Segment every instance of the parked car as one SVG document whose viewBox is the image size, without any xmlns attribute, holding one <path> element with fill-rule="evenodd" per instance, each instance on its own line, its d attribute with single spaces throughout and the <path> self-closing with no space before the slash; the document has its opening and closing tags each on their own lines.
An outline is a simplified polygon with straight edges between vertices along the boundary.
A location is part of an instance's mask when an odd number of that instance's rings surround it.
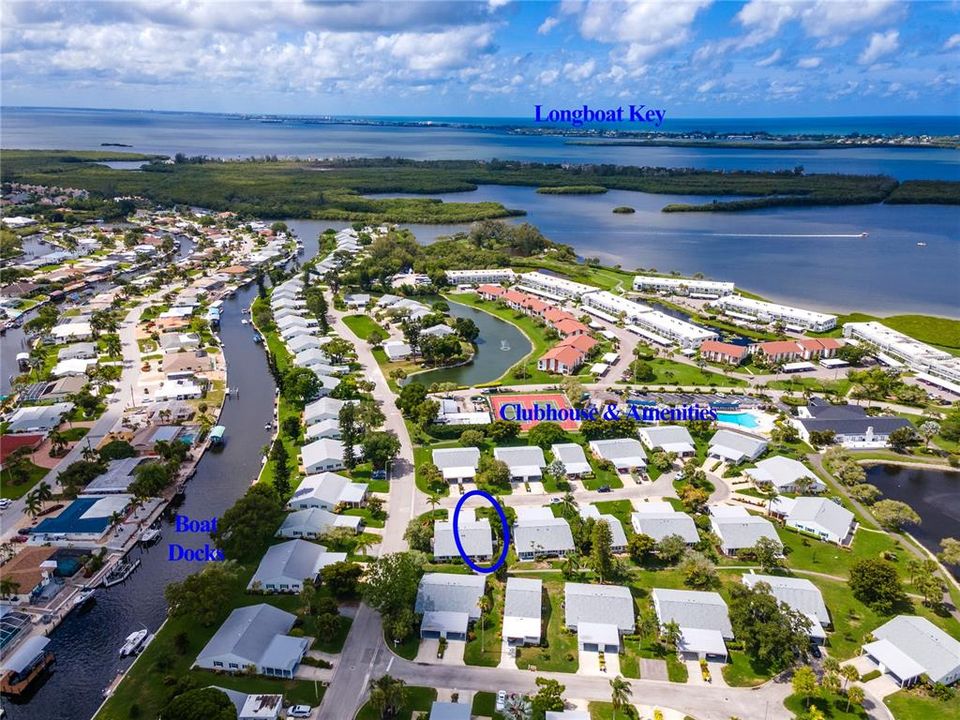
<svg viewBox="0 0 960 720">
<path fill-rule="evenodd" d="M 495 710 L 501 712 L 505 709 L 506 697 L 506 693 L 503 689 L 497 692 Z"/>
<path fill-rule="evenodd" d="M 607 493 L 611 492 L 611 487 L 608 485 L 603 485 L 599 487 L 597 491 L 601 493 Z"/>
<path fill-rule="evenodd" d="M 386 470 L 374 470 L 371 474 L 371 478 L 375 480 L 381 480 L 386 479 Z"/>
<path fill-rule="evenodd" d="M 819 646 L 816 644 L 810 644 L 810 653 L 814 658 L 819 659 L 823 656 Z"/>
<path fill-rule="evenodd" d="M 552 505 L 553 504 L 559 504 L 563 502 L 561 498 L 557 497 L 552 497 L 550 501 Z"/>
<path fill-rule="evenodd" d="M 290 707 L 287 711 L 287 716 L 295 718 L 308 718 L 312 711 L 312 707 L 305 705 L 298 705 Z"/>
</svg>

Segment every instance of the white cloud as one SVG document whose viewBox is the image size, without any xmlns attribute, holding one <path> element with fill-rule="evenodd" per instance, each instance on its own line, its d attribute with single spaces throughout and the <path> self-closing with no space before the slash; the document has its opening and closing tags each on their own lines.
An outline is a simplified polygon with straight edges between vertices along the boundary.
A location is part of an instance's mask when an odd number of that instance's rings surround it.
<svg viewBox="0 0 960 720">
<path fill-rule="evenodd" d="M 807 36 L 820 39 L 820 46 L 834 46 L 844 43 L 852 31 L 884 24 L 901 16 L 905 10 L 904 5 L 896 0 L 861 0 L 855 1 L 827 0 L 750 0 L 738 13 L 736 18 L 748 32 L 740 42 L 740 47 L 753 47 L 769 40 L 776 36 L 787 23 L 799 20 Z"/>
<path fill-rule="evenodd" d="M 508 4 L 509 4 L 510 0 L 488 0 L 488 5 L 491 10 L 495 10 Z"/>
<path fill-rule="evenodd" d="M 798 60 L 797 67 L 803 69 L 813 69 L 819 67 L 822 62 L 822 57 L 806 57 Z"/>
<path fill-rule="evenodd" d="M 716 80 L 711 80 L 704 82 L 697 87 L 697 92 L 703 94 L 701 93 L 706 93 L 713 89 L 718 83 Z"/>
<path fill-rule="evenodd" d="M 551 85 L 556 82 L 560 75 L 559 71 L 555 69 L 547 70 L 540 73 L 538 77 L 538 82 L 543 85 Z"/>
<path fill-rule="evenodd" d="M 596 68 L 596 64 L 595 60 L 591 59 L 581 64 L 567 63 L 562 70 L 565 78 L 573 82 L 581 82 L 592 77 Z"/>
<path fill-rule="evenodd" d="M 890 30 L 884 33 L 873 33 L 870 38 L 868 45 L 860 55 L 857 62 L 862 65 L 871 65 L 884 56 L 896 51 L 899 47 L 899 32 L 895 30 Z"/>
<path fill-rule="evenodd" d="M 559 18 L 550 16 L 545 19 L 537 29 L 538 34 L 545 35 L 549 33 L 552 29 L 558 25 L 560 21 Z"/>
<path fill-rule="evenodd" d="M 774 64 L 779 61 L 783 54 L 781 49 L 777 48 L 772 54 L 756 62 L 754 66 L 761 67 L 766 67 Z"/>
<path fill-rule="evenodd" d="M 950 50 L 959 46 L 960 46 L 960 33 L 951 35 L 944 44 L 942 50 Z"/>
</svg>

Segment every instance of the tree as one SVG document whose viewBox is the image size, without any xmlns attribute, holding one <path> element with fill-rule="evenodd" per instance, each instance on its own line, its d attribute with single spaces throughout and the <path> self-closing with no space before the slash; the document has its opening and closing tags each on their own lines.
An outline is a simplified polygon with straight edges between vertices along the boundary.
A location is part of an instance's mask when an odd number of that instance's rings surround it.
<svg viewBox="0 0 960 720">
<path fill-rule="evenodd" d="M 432 552 L 433 529 L 430 520 L 426 520 L 418 518 L 415 518 L 410 521 L 404 534 L 404 538 L 411 549 L 427 553 Z"/>
<path fill-rule="evenodd" d="M 302 428 L 299 416 L 291 415 L 286 417 L 281 421 L 280 426 L 285 436 L 293 440 L 297 440 L 299 438 Z"/>
<path fill-rule="evenodd" d="M 850 496 L 866 505 L 872 505 L 878 501 L 883 493 L 874 485 L 867 483 L 860 483 L 850 488 L 849 492 Z"/>
<path fill-rule="evenodd" d="M 490 599 L 486 594 L 482 594 L 478 600 L 477 605 L 480 612 L 481 634 L 481 654 L 484 650 L 484 635 L 485 617 L 492 607 Z"/>
<path fill-rule="evenodd" d="M 791 682 L 794 693 L 804 698 L 805 705 L 809 706 L 809 700 L 819 694 L 819 686 L 817 678 L 812 668 L 805 665 L 798 668 L 795 672 Z"/>
<path fill-rule="evenodd" d="M 233 562 L 207 562 L 200 572 L 188 576 L 182 581 L 169 583 L 163 592 L 170 609 L 169 612 L 172 617 L 190 617 L 204 626 L 211 626 L 221 618 L 224 607 L 224 598 L 230 596 L 234 589 L 240 571 Z"/>
<path fill-rule="evenodd" d="M 397 456 L 400 449 L 400 441 L 395 433 L 391 431 L 372 431 L 365 434 L 361 443 L 365 459 L 372 463 L 375 469 L 384 469 L 387 463 Z"/>
<path fill-rule="evenodd" d="M 385 675 L 370 682 L 370 703 L 377 711 L 378 717 L 382 719 L 395 717 L 407 701 L 408 693 L 405 682 L 389 675 Z"/>
<path fill-rule="evenodd" d="M 53 493 L 52 488 L 49 483 L 42 481 L 37 485 L 34 491 L 41 504 L 42 505 L 53 500 Z"/>
<path fill-rule="evenodd" d="M 918 525 L 922 522 L 920 516 L 906 503 L 900 501 L 887 499 L 879 501 L 872 506 L 871 512 L 877 520 L 884 528 L 896 531 L 901 529 L 908 524 Z"/>
<path fill-rule="evenodd" d="M 426 399 L 427 393 L 425 386 L 418 382 L 414 381 L 409 383 L 401 388 L 399 395 L 395 402 L 398 409 L 400 409 L 403 415 L 410 416 L 416 407 Z"/>
<path fill-rule="evenodd" d="M 19 582 L 8 577 L 0 578 L 0 597 L 7 598 L 11 598 L 19 593 L 21 585 Z"/>
<path fill-rule="evenodd" d="M 323 345 L 323 351 L 331 360 L 335 364 L 339 364 L 346 358 L 354 354 L 354 349 L 351 343 L 339 337 L 335 337 Z"/>
<path fill-rule="evenodd" d="M 270 459 L 273 463 L 274 474 L 273 485 L 282 500 L 291 492 L 290 477 L 290 469 L 288 463 L 288 453 L 285 445 L 281 438 L 278 437 L 274 440 L 270 455 Z"/>
<path fill-rule="evenodd" d="M 528 441 L 531 445 L 535 445 L 545 450 L 554 444 L 561 443 L 568 441 L 567 434 L 560 425 L 554 422 L 547 421 L 545 422 L 540 422 L 530 429 L 528 433 Z"/>
<path fill-rule="evenodd" d="M 811 624 L 808 617 L 776 599 L 767 583 L 760 582 L 752 587 L 739 584 L 732 586 L 729 613 L 735 636 L 742 641 L 746 653 L 757 662 L 779 670 L 789 666 L 796 657 L 802 656 L 809 644 L 808 634 Z"/>
<path fill-rule="evenodd" d="M 840 667 L 839 672 L 843 680 L 843 688 L 845 689 L 848 682 L 859 680 L 860 674 L 855 666 L 848 664 Z"/>
<path fill-rule="evenodd" d="M 774 539 L 765 536 L 761 536 L 751 549 L 751 554 L 764 572 L 777 568 L 782 566 L 783 562 L 782 554 L 783 550 L 782 545 Z"/>
<path fill-rule="evenodd" d="M 919 434 L 923 437 L 926 449 L 928 448 L 931 441 L 940 431 L 940 424 L 935 421 L 929 420 L 922 423 L 918 428 Z"/>
<path fill-rule="evenodd" d="M 356 466 L 356 459 L 354 451 L 354 447 L 358 442 L 360 438 L 360 431 L 357 421 L 357 408 L 355 404 L 351 402 L 346 402 L 341 406 L 338 416 L 339 427 L 343 449 L 344 464 L 349 470 Z"/>
<path fill-rule="evenodd" d="M 816 447 L 823 447 L 835 444 L 836 440 L 836 433 L 832 430 L 812 430 L 809 435 L 811 444 Z"/>
<path fill-rule="evenodd" d="M 629 538 L 627 547 L 629 555 L 632 561 L 639 564 L 645 563 L 655 549 L 656 543 L 652 537 L 638 532 Z"/>
<path fill-rule="evenodd" d="M 637 358 L 630 363 L 630 370 L 633 381 L 640 383 L 653 382 L 656 378 L 656 374 L 652 366 L 647 362 Z"/>
<path fill-rule="evenodd" d="M 905 597 L 896 568 L 893 564 L 885 560 L 877 558 L 865 558 L 854 562 L 850 569 L 848 582 L 853 596 L 876 611 L 888 615 Z"/>
<path fill-rule="evenodd" d="M 618 675 L 616 678 L 610 680 L 611 694 L 611 703 L 613 707 L 613 720 L 616 720 L 616 713 L 628 705 L 630 696 L 632 695 L 631 684 Z"/>
<path fill-rule="evenodd" d="M 847 691 L 847 699 L 846 712 L 849 712 L 851 705 L 858 707 L 862 707 L 865 700 L 865 691 L 862 686 L 856 685 L 850 687 Z"/>
<path fill-rule="evenodd" d="M 228 696 L 222 691 L 214 687 L 204 687 L 186 691 L 175 697 L 165 705 L 160 716 L 161 720 L 234 720 L 237 716 L 236 708 Z"/>
<path fill-rule="evenodd" d="M 436 421 L 439 414 L 440 406 L 438 402 L 432 399 L 428 399 L 417 405 L 412 414 L 414 420 L 421 428 L 425 428 Z"/>
<path fill-rule="evenodd" d="M 685 584 L 692 588 L 703 589 L 715 586 L 717 579 L 717 572 L 714 563 L 702 553 L 695 551 L 687 551 L 678 567 L 679 572 L 683 575 Z"/>
<path fill-rule="evenodd" d="M 128 486 L 131 493 L 144 497 L 158 497 L 170 484 L 174 478 L 170 464 L 154 461 L 141 463 L 132 471 L 136 479 Z"/>
<path fill-rule="evenodd" d="M 564 708 L 564 701 L 562 695 L 566 688 L 556 680 L 538 677 L 534 680 L 539 690 L 532 698 L 532 707 L 535 713 L 542 714 L 548 711 L 562 711 Z"/>
<path fill-rule="evenodd" d="M 102 446 L 99 450 L 99 457 L 104 461 L 109 461 L 135 457 L 137 453 L 134 447 L 128 441 L 117 439 L 109 442 Z"/>
<path fill-rule="evenodd" d="M 484 438 L 484 434 L 481 430 L 469 429 L 462 432 L 458 440 L 458 444 L 463 447 L 475 447 L 482 443 Z"/>
<path fill-rule="evenodd" d="M 939 559 L 946 564 L 956 565 L 960 565 L 960 539 L 952 538 L 944 538 L 940 543 L 940 547 L 941 551 L 938 555 Z"/>
<path fill-rule="evenodd" d="M 305 404 L 315 399 L 319 394 L 321 387 L 320 381 L 316 374 L 310 369 L 295 366 L 288 369 L 283 375 L 281 384 L 283 396 L 296 407 L 302 409 Z"/>
<path fill-rule="evenodd" d="M 612 550 L 612 533 L 609 525 L 606 521 L 600 520 L 594 524 L 591 535 L 591 546 L 590 553 L 591 565 L 601 584 L 604 582 L 604 578 L 609 578 L 613 571 L 614 561 Z"/>
<path fill-rule="evenodd" d="M 223 515 L 217 525 L 217 530 L 214 534 L 214 541 L 227 557 L 242 562 L 249 562 L 261 558 L 282 521 L 284 516 L 282 500 L 276 490 L 271 486 L 260 483 L 254 485 L 232 506 Z"/>
<path fill-rule="evenodd" d="M 478 485 L 495 488 L 509 486 L 510 482 L 510 473 L 509 468 L 503 461 L 492 459 L 486 456 L 481 456 L 480 465 L 480 472 L 478 473 L 477 480 Z"/>
<path fill-rule="evenodd" d="M 682 536 L 676 534 L 672 534 L 664 537 L 656 543 L 656 551 L 661 560 L 671 565 L 680 560 L 687 548 L 686 543 Z"/>
<path fill-rule="evenodd" d="M 49 432 L 47 437 L 51 445 L 50 454 L 51 457 L 59 457 L 62 455 L 67 443 L 66 437 L 57 429 L 52 429 Z"/>
<path fill-rule="evenodd" d="M 414 552 L 401 552 L 383 555 L 368 565 L 368 569 L 362 589 L 365 602 L 384 615 L 390 616 L 404 608 L 413 607 L 426 558 L 422 554 Z"/>
<path fill-rule="evenodd" d="M 517 422 L 498 419 L 488 425 L 486 433 L 489 438 L 497 443 L 501 443 L 515 439 L 519 435 L 520 429 L 520 423 Z"/>
</svg>

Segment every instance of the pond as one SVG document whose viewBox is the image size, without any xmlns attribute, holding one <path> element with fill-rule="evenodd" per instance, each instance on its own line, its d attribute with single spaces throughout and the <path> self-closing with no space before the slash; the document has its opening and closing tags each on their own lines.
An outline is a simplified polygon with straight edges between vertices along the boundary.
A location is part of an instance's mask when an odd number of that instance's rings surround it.
<svg viewBox="0 0 960 720">
<path fill-rule="evenodd" d="M 911 506 L 923 520 L 921 526 L 909 528 L 909 532 L 926 548 L 935 553 L 939 551 L 939 543 L 943 538 L 960 536 L 960 472 L 937 469 L 929 469 L 886 464 L 878 464 L 867 467 L 867 482 L 875 485 L 883 492 L 884 498 L 902 501 Z M 956 577 L 960 578 L 960 567 L 954 566 L 950 568 Z"/>
<path fill-rule="evenodd" d="M 477 309 L 457 303 L 449 302 L 451 316 L 469 318 L 475 322 L 480 332 L 476 342 L 476 352 L 472 361 L 465 365 L 431 370 L 415 375 L 416 381 L 428 386 L 434 383 L 450 382 L 470 386 L 492 382 L 498 379 L 532 350 L 532 344 L 515 326 L 499 318 Z"/>
</svg>

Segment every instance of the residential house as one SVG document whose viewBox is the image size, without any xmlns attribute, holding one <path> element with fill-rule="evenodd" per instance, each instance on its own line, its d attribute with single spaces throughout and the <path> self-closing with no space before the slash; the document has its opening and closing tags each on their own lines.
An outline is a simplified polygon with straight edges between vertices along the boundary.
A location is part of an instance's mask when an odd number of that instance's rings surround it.
<svg viewBox="0 0 960 720">
<path fill-rule="evenodd" d="M 821 590 L 808 579 L 802 578 L 764 575 L 751 572 L 742 577 L 743 584 L 752 588 L 761 583 L 768 585 L 771 593 L 779 602 L 786 604 L 792 609 L 805 615 L 812 622 L 808 632 L 812 641 L 822 645 L 826 640 L 825 628 L 831 624 L 830 617 L 824 602 Z"/>
<path fill-rule="evenodd" d="M 724 428 L 720 428 L 709 441 L 708 456 L 737 464 L 742 462 L 756 460 L 767 448 L 767 442 L 764 438 Z"/>
<path fill-rule="evenodd" d="M 456 448 L 436 449 L 432 450 L 432 462 L 441 471 L 443 478 L 449 482 L 463 483 L 474 480 L 479 465 L 480 455 L 480 450 L 474 446 L 464 448 Z"/>
<path fill-rule="evenodd" d="M 687 545 L 694 545 L 700 540 L 694 520 L 687 514 L 677 511 L 667 502 L 650 502 L 639 504 L 636 511 L 631 514 L 631 525 L 636 533 L 646 535 L 658 542 L 666 537 L 674 535 L 681 537 Z"/>
<path fill-rule="evenodd" d="M 578 634 L 578 647 L 581 651 L 594 652 L 600 651 L 612 653 L 619 653 L 621 636 L 634 633 L 635 627 L 635 611 L 633 598 L 629 588 L 622 586 L 575 583 L 567 582 L 564 587 L 564 599 L 565 627 Z"/>
<path fill-rule="evenodd" d="M 584 453 L 583 447 L 576 443 L 561 443 L 552 445 L 551 451 L 555 459 L 563 464 L 565 474 L 568 478 L 573 477 L 581 477 L 592 474 L 592 469 Z"/>
<path fill-rule="evenodd" d="M 314 508 L 321 508 L 332 512 L 341 506 L 350 507 L 360 507 L 365 503 L 369 485 L 365 483 L 356 483 L 341 475 L 331 472 L 323 472 L 315 475 L 309 475 L 303 479 L 288 502 L 288 506 L 292 509 L 300 510 Z"/>
<path fill-rule="evenodd" d="M 679 653 L 686 659 L 727 659 L 726 642 L 734 637 L 726 603 L 718 593 L 655 588 L 651 591 L 655 612 L 661 629 L 671 622 L 679 626 L 681 635 L 677 647 Z"/>
<path fill-rule="evenodd" d="M 465 703 L 445 702 L 433 701 L 427 720 L 471 720 L 471 705 Z"/>
<path fill-rule="evenodd" d="M 570 526 L 564 518 L 553 517 L 548 509 L 545 513 L 538 513 L 525 516 L 519 514 L 513 530 L 514 543 L 518 558 L 522 560 L 534 560 L 550 556 L 562 557 L 576 550 Z"/>
<path fill-rule="evenodd" d="M 333 563 L 345 561 L 348 555 L 343 552 L 327 552 L 325 547 L 302 539 L 294 539 L 269 547 L 261 560 L 257 569 L 247 586 L 248 591 L 291 593 L 299 593 L 305 583 L 314 583 L 322 568 Z"/>
<path fill-rule="evenodd" d="M 650 450 L 658 449 L 668 453 L 674 453 L 681 458 L 694 456 L 696 452 L 694 442 L 686 427 L 672 425 L 662 426 L 643 426 L 638 433 L 641 442 Z"/>
<path fill-rule="evenodd" d="M 277 537 L 293 538 L 317 539 L 337 528 L 347 528 L 358 534 L 363 530 L 363 519 L 358 516 L 336 514 L 319 507 L 314 507 L 307 509 L 294 511 L 287 515 L 277 533 Z"/>
<path fill-rule="evenodd" d="M 537 481 L 542 480 L 542 471 L 546 464 L 542 449 L 536 446 L 500 447 L 494 449 L 494 459 L 504 462 L 508 467 L 511 479 L 522 482 Z"/>
<path fill-rule="evenodd" d="M 715 340 L 707 340 L 702 343 L 699 348 L 700 357 L 708 361 L 712 362 L 729 364 L 737 366 L 743 363 L 748 354 L 748 348 L 745 346 L 736 345 Z"/>
<path fill-rule="evenodd" d="M 749 513 L 742 506 L 712 506 L 710 510 L 711 514 L 710 520 L 712 529 L 720 540 L 721 551 L 728 555 L 735 555 L 738 551 L 752 549 L 762 537 L 773 541 L 778 545 L 782 545 L 775 528 L 772 523 L 763 518 Z"/>
<path fill-rule="evenodd" d="M 778 500 L 777 512 L 783 514 L 786 526 L 814 535 L 824 541 L 846 546 L 852 542 L 857 525 L 854 515 L 838 503 L 828 498 L 814 497 L 798 497 L 794 499 L 783 498 Z"/>
<path fill-rule="evenodd" d="M 891 433 L 901 428 L 912 426 L 908 420 L 898 417 L 869 416 L 863 407 L 852 405 L 833 405 L 819 398 L 812 398 L 806 407 L 798 409 L 798 417 L 792 421 L 797 428 L 803 440 L 809 442 L 811 434 L 816 431 L 834 433 L 835 442 L 846 447 L 863 449 L 884 447 L 888 444 Z"/>
<path fill-rule="evenodd" d="M 888 675 L 901 687 L 913 685 L 926 675 L 930 682 L 948 686 L 960 681 L 960 642 L 924 617 L 908 615 L 898 615 L 872 632 L 874 640 L 863 645 L 862 653 L 875 663 L 880 671 Z"/>
<path fill-rule="evenodd" d="M 425 573 L 421 579 L 415 603 L 415 612 L 422 615 L 421 628 L 421 638 L 444 638 L 448 640 L 466 641 L 468 626 L 480 617 L 479 599 L 485 592 L 486 576 L 474 574 Z"/>
<path fill-rule="evenodd" d="M 344 448 L 343 443 L 337 440 L 322 438 L 303 446 L 301 450 L 302 463 L 306 474 L 313 474 L 326 471 L 340 470 L 345 467 L 343 454 Z"/>
<path fill-rule="evenodd" d="M 509 645 L 539 645 L 542 637 L 542 606 L 543 600 L 542 581 L 538 579 L 515 577 L 508 577 L 506 584 L 502 636 Z"/>
<path fill-rule="evenodd" d="M 642 470 L 646 467 L 646 455 L 639 440 L 631 438 L 595 440 L 589 442 L 590 449 L 597 457 L 611 462 L 619 472 L 629 472 L 637 469 Z"/>
<path fill-rule="evenodd" d="M 620 554 L 626 552 L 627 546 L 627 538 L 622 524 L 618 518 L 609 514 L 601 514 L 595 505 L 590 504 L 581 507 L 579 513 L 583 519 L 592 519 L 598 522 L 603 522 L 607 524 L 610 529 L 611 535 L 611 551 L 615 554 Z"/>
<path fill-rule="evenodd" d="M 819 492 L 826 490 L 826 485 L 817 477 L 815 473 L 799 461 L 777 455 L 757 462 L 756 467 L 745 469 L 744 474 L 748 475 L 758 486 L 775 488 L 778 493 Z"/>
<path fill-rule="evenodd" d="M 463 552 L 474 561 L 489 561 L 493 555 L 493 538 L 489 520 L 485 518 L 477 519 L 471 509 L 463 508 L 457 519 L 458 535 Z M 454 535 L 454 523 L 449 520 L 436 520 L 434 524 L 433 555 L 438 562 L 447 562 L 460 560 L 462 556 L 458 548 Z"/>
</svg>

